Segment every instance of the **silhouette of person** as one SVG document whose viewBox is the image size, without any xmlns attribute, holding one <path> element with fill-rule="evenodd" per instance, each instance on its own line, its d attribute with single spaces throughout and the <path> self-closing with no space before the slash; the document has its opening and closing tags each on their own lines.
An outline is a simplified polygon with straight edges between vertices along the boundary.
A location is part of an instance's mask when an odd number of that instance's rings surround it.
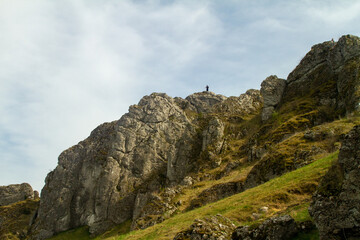
<svg viewBox="0 0 360 240">
<path fill-rule="evenodd" d="M 210 86 L 206 85 L 206 91 L 209 91 L 209 87 Z"/>
</svg>

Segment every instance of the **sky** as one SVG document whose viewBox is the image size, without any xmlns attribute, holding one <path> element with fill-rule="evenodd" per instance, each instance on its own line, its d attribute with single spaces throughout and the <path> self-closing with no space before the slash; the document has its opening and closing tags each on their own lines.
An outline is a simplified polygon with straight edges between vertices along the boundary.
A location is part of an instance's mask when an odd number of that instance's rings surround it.
<svg viewBox="0 0 360 240">
<path fill-rule="evenodd" d="M 185 97 L 195 92 L 204 91 L 206 85 L 210 85 L 210 91 L 227 96 L 238 96 L 250 88 L 259 89 L 261 82 L 270 75 L 286 78 L 313 45 L 349 34 L 360 36 L 360 0 L 299 0 L 295 1 L 265 0 L 189 1 L 131 0 L 59 0 L 55 1 L 41 0 L 0 0 L 0 185 L 5 185 L 28 182 L 39 192 L 43 186 L 46 175 L 56 167 L 58 157 L 61 152 L 89 136 L 90 132 L 101 123 L 117 120 L 127 111 L 130 105 L 138 103 L 141 98 L 154 92 L 164 92 L 173 97 Z"/>
</svg>

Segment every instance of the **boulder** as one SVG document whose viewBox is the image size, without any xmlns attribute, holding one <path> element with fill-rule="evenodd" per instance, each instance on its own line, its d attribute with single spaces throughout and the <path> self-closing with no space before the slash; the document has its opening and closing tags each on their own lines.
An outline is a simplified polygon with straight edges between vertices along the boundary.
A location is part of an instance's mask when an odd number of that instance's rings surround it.
<svg viewBox="0 0 360 240">
<path fill-rule="evenodd" d="M 360 239 L 360 126 L 355 126 L 345 137 L 342 143 L 338 159 L 323 178 L 320 183 L 317 190 L 314 195 L 309 210 L 310 215 L 313 217 L 320 234 L 320 239 Z"/>
<path fill-rule="evenodd" d="M 283 92 L 286 85 L 286 80 L 279 78 L 275 75 L 272 75 L 268 77 L 261 83 L 261 87 L 260 92 L 263 98 L 264 104 L 264 106 L 275 106 L 280 103 Z"/>
<path fill-rule="evenodd" d="M 6 186 L 0 186 L 0 206 L 10 205 L 11 204 L 28 199 L 34 199 L 34 192 L 30 184 L 26 183 L 21 183 L 23 184 L 14 184 Z"/>
<path fill-rule="evenodd" d="M 230 239 L 232 233 L 236 226 L 227 218 L 219 214 L 215 216 L 209 217 L 202 219 L 196 219 L 190 228 L 177 234 L 174 238 L 174 240 L 201 240 L 205 239 L 210 240 L 223 240 Z"/>
<path fill-rule="evenodd" d="M 270 118 L 272 113 L 273 113 L 274 109 L 280 102 L 286 85 L 286 81 L 283 79 L 278 78 L 276 75 L 272 75 L 268 77 L 261 83 L 261 87 L 260 92 L 263 98 L 264 105 L 263 106 L 262 116 L 262 120 L 265 121 Z"/>
<path fill-rule="evenodd" d="M 232 237 L 233 240 L 265 240 L 263 239 L 270 240 L 286 240 L 291 239 L 297 234 L 299 230 L 297 225 L 293 218 L 288 215 L 278 217 L 274 217 L 264 221 L 262 224 L 255 228 L 252 228 L 248 226 L 240 226 L 233 232 Z"/>
</svg>

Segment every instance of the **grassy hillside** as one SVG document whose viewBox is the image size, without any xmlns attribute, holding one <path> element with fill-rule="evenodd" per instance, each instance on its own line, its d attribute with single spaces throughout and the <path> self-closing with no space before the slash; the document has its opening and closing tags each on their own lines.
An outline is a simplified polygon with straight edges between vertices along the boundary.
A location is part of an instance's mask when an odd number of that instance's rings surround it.
<svg viewBox="0 0 360 240">
<path fill-rule="evenodd" d="M 29 199 L 6 206 L 0 206 L 0 239 L 5 240 L 9 239 L 16 240 L 21 239 L 25 239 L 30 225 L 31 220 L 39 204 L 39 200 L 33 200 Z"/>
<path fill-rule="evenodd" d="M 143 230 L 134 231 L 126 234 L 120 234 L 128 229 L 128 223 L 124 224 L 94 239 L 115 239 L 119 240 L 142 239 L 172 239 L 176 233 L 185 229 L 190 226 L 194 219 L 220 214 L 229 218 L 236 225 L 255 224 L 262 221 L 267 218 L 276 215 L 289 214 L 297 221 L 305 221 L 310 219 L 307 209 L 309 205 L 311 197 L 320 179 L 325 173 L 331 165 L 331 163 L 337 159 L 338 152 L 335 152 L 308 165 L 269 181 L 257 187 L 253 188 L 211 204 L 184 213 L 180 213 L 169 219 L 161 223 Z M 86 227 L 62 233 L 52 238 L 52 240 L 75 239 L 90 239 Z M 261 213 L 258 209 L 266 205 L 270 210 L 266 213 Z"/>
</svg>

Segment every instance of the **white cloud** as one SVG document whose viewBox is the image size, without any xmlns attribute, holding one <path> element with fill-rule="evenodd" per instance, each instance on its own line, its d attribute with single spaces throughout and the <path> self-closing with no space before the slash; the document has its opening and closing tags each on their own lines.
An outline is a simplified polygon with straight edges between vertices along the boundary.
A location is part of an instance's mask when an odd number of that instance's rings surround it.
<svg viewBox="0 0 360 240">
<path fill-rule="evenodd" d="M 143 4 L 127 1 L 36 1 L 17 0 L 13 1 L 0 1 L 0 63 L 2 67 L 0 74 L 1 83 L 0 90 L 0 150 L 1 171 L 0 184 L 28 181 L 37 189 L 41 188 L 46 172 L 55 167 L 60 152 L 88 136 L 91 130 L 101 123 L 118 119 L 127 109 L 129 105 L 137 102 L 141 96 L 157 90 L 176 85 L 165 82 L 176 71 L 180 71 L 199 55 L 209 50 L 208 38 L 217 32 L 217 20 L 210 14 L 206 6 L 193 3 L 177 3 L 161 6 L 155 2 L 148 2 Z"/>
<path fill-rule="evenodd" d="M 116 120 L 127 111 L 128 106 L 138 102 L 143 95 L 156 91 L 184 97 L 193 92 L 202 90 L 208 83 L 212 90 L 225 95 L 238 95 L 250 88 L 259 88 L 261 81 L 272 73 L 284 78 L 312 45 L 348 33 L 358 34 L 359 3 L 354 1 L 239 1 L 163 1 L 67 0 L 52 1 L 40 0 L 0 0 L 0 115 L 0 185 L 28 181 L 39 190 L 47 172 L 55 167 L 60 152 L 88 136 L 91 130 L 104 121 Z"/>
</svg>

